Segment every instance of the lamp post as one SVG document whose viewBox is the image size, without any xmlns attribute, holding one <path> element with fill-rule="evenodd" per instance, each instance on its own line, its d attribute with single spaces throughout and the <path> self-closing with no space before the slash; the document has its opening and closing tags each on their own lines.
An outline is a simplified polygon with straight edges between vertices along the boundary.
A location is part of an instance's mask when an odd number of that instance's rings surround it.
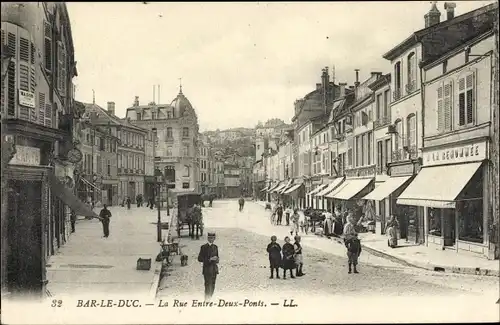
<svg viewBox="0 0 500 325">
<path fill-rule="evenodd" d="M 153 166 L 155 178 L 155 195 L 154 202 L 156 202 L 157 208 L 157 242 L 162 242 L 161 216 L 160 197 L 160 192 L 161 188 L 162 178 L 160 174 L 157 170 L 160 171 L 157 167 L 156 160 L 156 155 L 157 133 L 157 129 L 152 127 L 153 137 Z"/>
</svg>

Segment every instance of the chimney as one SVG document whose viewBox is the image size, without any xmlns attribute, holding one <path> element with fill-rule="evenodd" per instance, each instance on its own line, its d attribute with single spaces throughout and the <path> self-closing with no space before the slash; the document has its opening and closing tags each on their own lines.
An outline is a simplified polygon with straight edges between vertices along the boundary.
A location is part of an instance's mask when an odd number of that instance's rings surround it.
<svg viewBox="0 0 500 325">
<path fill-rule="evenodd" d="M 108 113 L 112 114 L 110 115 L 115 115 L 115 102 L 112 102 L 108 101 L 107 104 L 107 109 Z"/>
<path fill-rule="evenodd" d="M 339 83 L 340 91 L 340 97 L 344 97 L 345 96 L 345 92 L 347 83 Z"/>
<path fill-rule="evenodd" d="M 359 69 L 355 69 L 356 76 L 356 80 L 354 84 L 355 88 L 359 87 L 360 84 L 359 79 L 359 71 L 360 71 Z"/>
<path fill-rule="evenodd" d="M 320 83 L 316 83 L 316 90 L 320 90 L 322 88 L 322 84 Z"/>
<path fill-rule="evenodd" d="M 425 28 L 427 28 L 435 25 L 440 23 L 440 18 L 441 14 L 436 5 L 437 1 L 433 1 L 432 4 L 430 11 L 424 16 L 425 22 Z"/>
<path fill-rule="evenodd" d="M 445 2 L 444 5 L 444 9 L 446 10 L 447 14 L 447 20 L 449 20 L 453 19 L 455 15 L 454 14 L 454 10 L 456 7 L 456 3 L 450 2 Z"/>
<path fill-rule="evenodd" d="M 134 106 L 139 106 L 139 96 L 135 96 L 135 98 L 133 106 L 136 107 Z"/>
<path fill-rule="evenodd" d="M 158 85 L 158 104 L 160 104 L 160 85 Z"/>
<path fill-rule="evenodd" d="M 153 96 L 152 105 L 154 105 L 155 101 L 155 95 L 156 85 L 153 85 Z"/>
</svg>

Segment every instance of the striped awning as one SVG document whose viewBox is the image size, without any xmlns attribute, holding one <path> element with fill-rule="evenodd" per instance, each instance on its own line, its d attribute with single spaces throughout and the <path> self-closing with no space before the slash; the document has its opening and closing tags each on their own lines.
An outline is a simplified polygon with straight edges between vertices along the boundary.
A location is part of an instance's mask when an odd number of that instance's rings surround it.
<svg viewBox="0 0 500 325">
<path fill-rule="evenodd" d="M 290 194 L 300 188 L 303 184 L 301 183 L 297 184 L 295 184 L 288 188 L 282 193 L 284 194 Z"/>
<path fill-rule="evenodd" d="M 266 190 L 269 192 L 275 191 L 273 190 L 277 188 L 282 184 L 280 183 L 274 185 L 270 185 L 270 187 Z"/>
<path fill-rule="evenodd" d="M 329 184 L 322 184 L 320 185 L 313 190 L 306 194 L 309 195 L 313 195 L 321 191 L 326 188 Z"/>
<path fill-rule="evenodd" d="M 319 197 L 324 196 L 336 189 L 342 182 L 344 178 L 342 177 L 338 177 L 340 178 L 337 178 L 330 184 L 324 189 L 315 195 L 315 196 Z"/>
<path fill-rule="evenodd" d="M 329 194 L 328 197 L 331 198 L 343 200 L 349 200 L 355 197 L 359 193 L 367 187 L 373 180 L 373 178 L 366 178 L 362 179 L 351 179 L 347 180 L 332 193 Z"/>
</svg>

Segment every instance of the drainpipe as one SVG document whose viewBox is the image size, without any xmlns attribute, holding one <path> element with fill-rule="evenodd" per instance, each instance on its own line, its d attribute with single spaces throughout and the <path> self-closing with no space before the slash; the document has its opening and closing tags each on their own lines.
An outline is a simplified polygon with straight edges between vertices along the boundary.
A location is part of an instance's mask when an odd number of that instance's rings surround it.
<svg viewBox="0 0 500 325">
<path fill-rule="evenodd" d="M 421 113 L 422 133 L 421 137 L 422 145 L 422 157 L 423 155 L 424 142 L 425 132 L 425 87 L 422 60 L 419 64 L 420 76 L 420 85 L 421 109 Z M 424 242 L 427 246 L 427 233 L 428 229 L 427 222 L 428 224 L 427 215 L 427 209 L 423 208 L 423 225 L 424 229 L 423 234 L 423 238 L 419 240 Z M 417 130 L 418 133 L 418 127 Z"/>
</svg>

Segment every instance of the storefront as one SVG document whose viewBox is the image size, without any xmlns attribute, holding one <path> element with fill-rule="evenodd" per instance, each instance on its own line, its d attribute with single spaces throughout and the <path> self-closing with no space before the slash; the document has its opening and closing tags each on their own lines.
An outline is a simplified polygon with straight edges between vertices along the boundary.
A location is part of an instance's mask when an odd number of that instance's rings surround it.
<svg viewBox="0 0 500 325">
<path fill-rule="evenodd" d="M 489 253 L 488 224 L 488 217 L 490 209 L 489 194 L 489 171 L 492 163 L 488 160 L 488 140 L 476 140 L 467 144 L 456 144 L 452 146 L 424 149 L 423 168 L 402 194 L 396 199 L 398 204 L 418 206 L 424 208 L 424 226 L 426 242 L 428 246 L 459 251 L 471 251 L 487 257 Z"/>
<path fill-rule="evenodd" d="M 306 194 L 307 200 L 311 203 L 307 206 L 314 209 L 318 206 L 319 198 L 315 198 L 317 197 L 315 195 L 326 188 L 330 184 L 326 183 L 324 184 L 320 184 L 316 185 L 314 189 Z"/>
<path fill-rule="evenodd" d="M 374 176 L 369 178 L 346 178 L 344 182 L 333 191 L 327 195 L 328 198 L 333 199 L 333 204 L 338 210 L 339 206 L 341 211 L 352 211 L 356 222 L 359 220 L 364 212 L 365 204 L 361 199 L 374 189 Z"/>
<path fill-rule="evenodd" d="M 6 278 L 7 290 L 14 295 L 18 293 L 40 295 L 44 294 L 47 282 L 46 275 L 46 263 L 48 259 L 54 252 L 55 247 L 62 242 L 65 230 L 65 217 L 66 205 L 84 215 L 91 213 L 82 206 L 77 205 L 79 201 L 70 189 L 57 179 L 54 173 L 54 142 L 63 141 L 68 134 L 60 130 L 45 127 L 22 120 L 13 119 L 5 121 L 6 131 L 6 136 L 15 147 L 15 154 L 5 168 L 4 175 L 6 188 L 2 189 L 4 202 L 6 202 L 5 213 L 7 227 L 5 243 L 7 247 L 6 258 Z"/>
<path fill-rule="evenodd" d="M 339 178 L 335 178 L 332 180 L 328 180 L 328 185 L 322 190 L 315 194 L 316 203 L 317 208 L 316 209 L 332 211 L 334 206 L 333 198 L 327 196 L 335 190 L 343 183 L 344 179 L 344 177 L 337 177 Z M 327 204 L 324 204 L 326 200 Z"/>
<path fill-rule="evenodd" d="M 305 188 L 304 183 L 302 179 L 298 179 L 294 180 L 294 181 L 292 185 L 291 185 L 283 191 L 283 201 L 286 207 L 287 206 L 291 206 L 294 208 L 298 207 L 299 199 L 300 197 L 304 197 L 305 195 Z"/>
<path fill-rule="evenodd" d="M 379 205 L 380 229 L 381 234 L 385 234 L 385 227 L 390 215 L 395 216 L 399 223 L 400 238 L 407 238 L 409 242 L 416 243 L 424 243 L 424 235 L 423 209 L 412 205 L 403 205 L 397 204 L 397 198 L 403 192 L 420 169 L 420 159 L 417 159 L 400 162 L 391 163 L 388 172 L 390 176 L 386 181 L 381 183 L 371 192 L 362 199 L 375 201 Z"/>
</svg>

